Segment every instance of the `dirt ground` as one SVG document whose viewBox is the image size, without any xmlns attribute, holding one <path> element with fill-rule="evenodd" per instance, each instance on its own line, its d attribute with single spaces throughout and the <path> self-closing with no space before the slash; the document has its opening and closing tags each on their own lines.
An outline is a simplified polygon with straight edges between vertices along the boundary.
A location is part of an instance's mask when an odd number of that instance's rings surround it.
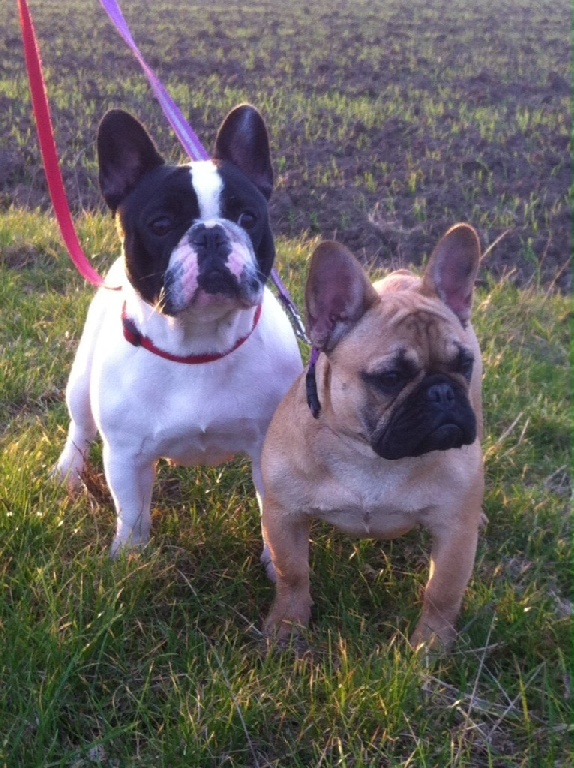
<svg viewBox="0 0 574 768">
<path fill-rule="evenodd" d="M 342 240 L 369 264 L 420 264 L 446 229 L 461 219 L 476 225 L 485 248 L 507 229 L 509 233 L 489 255 L 485 266 L 495 278 L 510 274 L 521 286 L 533 282 L 565 291 L 570 290 L 571 205 L 570 93 L 567 28 L 531 30 L 524 6 L 518 15 L 509 4 L 501 7 L 499 18 L 485 12 L 474 20 L 477 46 L 494 24 L 512 31 L 496 39 L 509 64 L 504 73 L 492 58 L 461 68 L 464 24 L 453 17 L 450 28 L 432 16 L 422 20 L 406 7 L 386 19 L 384 33 L 365 28 L 365 18 L 354 20 L 345 2 L 334 3 L 331 12 L 322 14 L 323 40 L 330 40 L 330 50 L 320 51 L 304 26 L 310 18 L 293 10 L 289 18 L 289 44 L 295 47 L 285 76 L 286 10 L 273 1 L 267 7 L 267 35 L 278 35 L 276 43 L 245 62 L 256 43 L 258 30 L 233 35 L 220 8 L 208 16 L 210 41 L 205 55 L 178 57 L 172 52 L 184 43 L 171 40 L 161 52 L 154 45 L 154 32 L 141 30 L 145 20 L 136 19 L 133 30 L 164 76 L 185 80 L 192 66 L 195 79 L 216 77 L 220 88 L 275 87 L 281 82 L 308 100 L 310 119 L 330 125 L 323 135 L 309 136 L 309 125 L 301 114 L 291 121 L 270 116 L 274 160 L 280 159 L 271 206 L 275 234 L 293 237 L 303 233 Z M 111 102 L 103 83 L 116 77 L 120 65 L 137 74 L 137 66 L 107 21 L 97 29 L 99 55 L 80 36 L 75 49 L 62 45 L 62 34 L 54 29 L 59 3 L 52 4 L 52 27 L 39 22 L 41 44 L 53 72 L 83 72 L 76 81 L 78 107 L 56 96 L 53 111 L 68 193 L 75 211 L 100 205 L 92 150 L 85 147 L 86 133 L 75 118 L 84 103 L 99 117 Z M 49 205 L 28 107 L 15 96 L 0 92 L 0 210 L 14 204 L 45 208 Z M 341 94 L 349 99 L 375 99 L 390 86 L 405 108 L 379 124 L 355 118 L 347 120 L 340 111 L 313 106 L 318 95 Z M 199 136 L 212 136 L 222 112 L 188 109 Z M 475 119 L 461 128 L 464 109 L 508 119 L 506 129 L 496 128 L 490 133 Z M 4 43 L 16 71 L 21 65 L 19 30 L 9 18 Z M 446 87 L 440 115 L 430 120 L 424 99 Z M 154 105 L 138 113 L 153 130 L 162 119 Z M 421 43 L 418 52 L 411 40 L 422 34 L 433 51 L 442 50 L 440 67 Z M 376 67 L 364 56 L 366 48 L 376 52 Z M 544 46 L 550 46 L 554 58 L 544 59 Z M 511 124 L 518 114 L 525 120 L 522 126 Z M 59 40 L 59 54 L 51 52 Z"/>
</svg>

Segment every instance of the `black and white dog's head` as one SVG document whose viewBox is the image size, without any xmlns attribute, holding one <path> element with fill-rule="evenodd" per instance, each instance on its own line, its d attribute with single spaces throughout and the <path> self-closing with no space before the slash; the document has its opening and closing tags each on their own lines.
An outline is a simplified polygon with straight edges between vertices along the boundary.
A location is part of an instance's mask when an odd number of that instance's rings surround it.
<svg viewBox="0 0 574 768">
<path fill-rule="evenodd" d="M 165 314 L 174 316 L 190 308 L 226 306 L 249 307 L 261 302 L 264 286 L 273 265 L 275 250 L 268 218 L 267 202 L 272 192 L 273 176 L 266 127 L 260 114 L 250 105 L 240 105 L 230 112 L 219 129 L 213 159 L 177 166 L 166 164 L 143 126 L 125 111 L 117 110 L 108 111 L 100 124 L 97 142 L 100 186 L 107 205 L 117 215 L 124 246 L 127 277 L 141 298 Z"/>
</svg>

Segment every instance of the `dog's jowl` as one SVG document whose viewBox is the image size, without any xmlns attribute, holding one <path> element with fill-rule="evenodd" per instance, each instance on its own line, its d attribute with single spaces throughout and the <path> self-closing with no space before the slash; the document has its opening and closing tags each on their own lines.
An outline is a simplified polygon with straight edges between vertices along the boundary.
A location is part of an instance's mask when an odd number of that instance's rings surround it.
<svg viewBox="0 0 574 768">
<path fill-rule="evenodd" d="M 121 285 L 120 292 L 100 288 L 91 305 L 67 387 L 67 401 L 71 419 L 67 441 L 55 472 L 72 486 L 79 484 L 89 447 L 99 431 L 103 441 L 104 471 L 117 509 L 117 530 L 111 553 L 147 543 L 150 532 L 150 508 L 156 461 L 162 457 L 187 466 L 217 464 L 239 453 L 251 457 L 253 481 L 259 496 L 263 494 L 260 459 L 264 436 L 276 407 L 302 368 L 298 347 L 289 322 L 266 284 L 276 255 L 266 205 L 274 185 L 267 133 L 262 117 L 252 106 L 240 105 L 227 116 L 218 133 L 213 159 L 176 167 L 165 162 L 140 122 L 121 110 L 109 111 L 100 124 L 97 142 L 100 186 L 106 203 L 116 217 L 123 248 L 108 276 L 109 285 Z"/>
<path fill-rule="evenodd" d="M 309 335 L 320 353 L 315 366 L 312 407 L 308 404 L 309 375 L 300 377 L 274 415 L 265 443 L 262 463 L 264 484 L 263 527 L 277 574 L 276 599 L 266 623 L 267 632 L 284 637 L 309 621 L 311 602 L 309 587 L 309 525 L 315 517 L 357 537 L 394 538 L 419 525 L 432 533 L 430 577 L 424 595 L 422 615 L 411 640 L 414 646 L 433 642 L 448 646 L 455 637 L 454 624 L 473 568 L 483 500 L 482 419 L 481 390 L 482 365 L 478 343 L 470 322 L 473 287 L 480 259 L 479 238 L 468 224 L 453 227 L 436 246 L 422 279 L 403 269 L 372 285 L 353 255 L 337 243 L 321 243 L 312 257 L 306 291 Z"/>
</svg>

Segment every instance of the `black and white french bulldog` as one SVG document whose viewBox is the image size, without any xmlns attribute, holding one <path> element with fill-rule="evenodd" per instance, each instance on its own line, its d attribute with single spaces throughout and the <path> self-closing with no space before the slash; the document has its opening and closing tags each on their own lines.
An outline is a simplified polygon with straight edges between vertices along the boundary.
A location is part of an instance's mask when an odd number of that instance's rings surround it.
<svg viewBox="0 0 574 768">
<path fill-rule="evenodd" d="M 259 497 L 263 494 L 260 459 L 264 436 L 277 405 L 303 368 L 293 330 L 279 303 L 266 285 L 276 254 L 266 206 L 274 184 L 267 131 L 260 114 L 250 105 L 239 105 L 226 117 L 218 132 L 213 159 L 180 166 L 165 163 L 143 126 L 127 113 L 116 109 L 104 115 L 97 138 L 100 185 L 105 201 L 116 218 L 124 251 L 107 275 L 107 283 L 122 290 L 100 289 L 92 301 L 67 386 L 67 402 L 71 418 L 67 441 L 54 473 L 72 487 L 78 487 L 89 449 L 98 432 L 102 438 L 105 475 L 117 509 L 117 531 L 111 550 L 114 557 L 124 548 L 146 545 L 150 534 L 150 508 L 156 461 L 162 457 L 187 466 L 218 464 L 239 453 L 251 457 L 253 482 Z"/>
</svg>

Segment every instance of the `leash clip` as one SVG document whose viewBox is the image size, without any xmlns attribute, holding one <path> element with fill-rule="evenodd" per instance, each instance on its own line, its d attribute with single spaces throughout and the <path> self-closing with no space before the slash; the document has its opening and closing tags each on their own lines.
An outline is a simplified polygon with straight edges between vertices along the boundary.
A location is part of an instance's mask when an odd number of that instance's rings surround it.
<svg viewBox="0 0 574 768">
<path fill-rule="evenodd" d="M 302 318 L 287 289 L 275 268 L 271 270 L 271 276 L 278 292 L 278 296 L 287 312 L 296 336 L 300 340 L 309 346 L 312 346 L 304 325 Z"/>
</svg>

